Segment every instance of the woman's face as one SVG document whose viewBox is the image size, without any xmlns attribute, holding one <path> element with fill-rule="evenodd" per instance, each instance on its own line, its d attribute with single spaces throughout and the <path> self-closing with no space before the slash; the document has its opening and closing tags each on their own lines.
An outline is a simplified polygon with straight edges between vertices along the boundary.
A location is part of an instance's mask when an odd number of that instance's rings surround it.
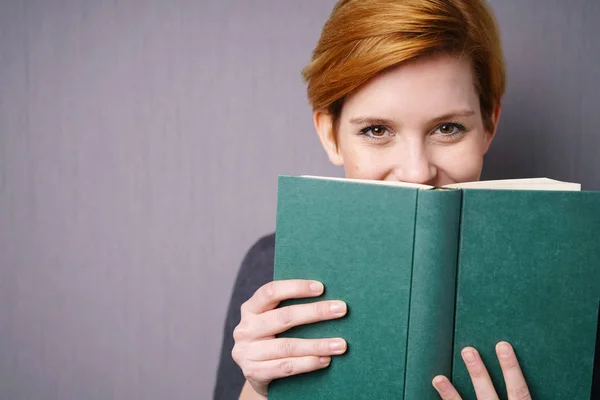
<svg viewBox="0 0 600 400">
<path fill-rule="evenodd" d="M 475 181 L 479 179 L 484 155 L 493 139 L 494 133 L 485 131 L 473 77 L 470 60 L 443 55 L 437 55 L 398 66 L 375 77 L 349 96 L 344 104 L 338 126 L 338 145 L 336 149 L 330 115 L 318 112 L 314 114 L 315 126 L 331 161 L 336 165 L 344 166 L 347 178 L 411 182 L 439 186 L 460 182 Z M 493 116 L 496 127 L 499 114 L 499 107 Z"/>
</svg>

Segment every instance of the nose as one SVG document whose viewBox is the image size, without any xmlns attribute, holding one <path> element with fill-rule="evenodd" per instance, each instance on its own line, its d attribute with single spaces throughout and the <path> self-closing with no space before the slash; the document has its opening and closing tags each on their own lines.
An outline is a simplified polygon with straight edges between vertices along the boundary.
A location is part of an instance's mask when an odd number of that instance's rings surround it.
<svg viewBox="0 0 600 400">
<path fill-rule="evenodd" d="M 412 183 L 425 184 L 433 184 L 437 175 L 437 168 L 428 155 L 426 149 L 425 143 L 419 138 L 412 138 L 412 140 L 407 140 L 398 146 L 399 150 L 394 164 L 393 173 L 394 177 L 400 181 Z"/>
</svg>

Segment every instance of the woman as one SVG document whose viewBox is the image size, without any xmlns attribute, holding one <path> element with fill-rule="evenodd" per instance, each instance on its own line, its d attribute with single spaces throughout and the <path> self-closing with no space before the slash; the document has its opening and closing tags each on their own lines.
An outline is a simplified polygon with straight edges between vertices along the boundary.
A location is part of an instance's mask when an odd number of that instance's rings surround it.
<svg viewBox="0 0 600 400">
<path fill-rule="evenodd" d="M 505 75 L 499 36 L 494 18 L 483 0 L 342 0 L 335 7 L 323 30 L 311 62 L 302 73 L 308 84 L 308 96 L 314 111 L 314 123 L 321 142 L 332 163 L 343 167 L 348 178 L 414 182 L 438 186 L 479 179 L 484 155 L 492 142 L 497 128 L 505 85 Z M 226 336 L 233 335 L 235 342 L 232 355 L 246 380 L 239 399 L 266 399 L 268 384 L 275 379 L 329 367 L 333 357 L 345 353 L 346 344 L 343 338 L 311 339 L 279 339 L 274 336 L 296 325 L 343 317 L 347 309 L 342 301 L 325 301 L 276 309 L 281 300 L 319 296 L 327 283 L 294 280 L 271 282 L 273 265 L 273 236 L 261 240 L 249 253 L 240 272 L 230 307 Z M 495 348 L 503 371 L 509 399 L 530 399 L 528 389 L 511 346 L 503 341 Z M 477 350 L 469 347 L 461 351 L 479 399 L 499 398 Z M 437 376 L 432 383 L 442 399 L 461 399 L 447 377 Z M 253 276 L 261 276 L 264 284 L 250 296 L 240 294 Z M 223 362 L 219 371 L 221 385 L 227 372 Z M 225 341 L 224 352 L 231 348 Z M 242 302 L 240 314 L 235 311 Z"/>
</svg>

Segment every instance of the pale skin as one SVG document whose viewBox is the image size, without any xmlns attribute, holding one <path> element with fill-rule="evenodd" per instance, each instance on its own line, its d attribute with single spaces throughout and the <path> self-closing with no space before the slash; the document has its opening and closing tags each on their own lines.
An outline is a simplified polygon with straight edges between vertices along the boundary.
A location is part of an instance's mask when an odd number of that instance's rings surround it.
<svg viewBox="0 0 600 400">
<path fill-rule="evenodd" d="M 479 179 L 484 156 L 493 140 L 501 109 L 497 106 L 493 113 L 494 131 L 485 131 L 469 58 L 460 59 L 447 55 L 436 55 L 409 62 L 378 75 L 347 97 L 340 117 L 336 141 L 330 115 L 318 110 L 314 112 L 314 125 L 331 163 L 343 167 L 347 178 L 412 182 L 439 186 Z M 241 308 L 241 321 L 234 331 L 235 345 L 231 354 L 247 379 L 240 396 L 243 400 L 267 398 L 269 383 L 275 379 L 328 367 L 335 357 L 344 353 L 347 345 L 343 338 L 303 339 L 276 338 L 277 334 L 299 325 L 344 317 L 347 308 L 343 301 L 326 301 L 276 308 L 281 301 L 288 299 L 317 297 L 323 293 L 324 285 L 319 282 L 301 280 L 271 281 L 259 289 Z M 501 341 L 495 348 L 506 384 L 508 400 L 526 400 L 531 398 L 515 354 L 510 344 Z M 499 399 L 498 394 L 476 349 L 467 346 L 461 353 L 470 376 L 478 399 Z M 446 376 L 435 376 L 431 382 L 443 400 L 461 400 L 460 395 Z"/>
</svg>

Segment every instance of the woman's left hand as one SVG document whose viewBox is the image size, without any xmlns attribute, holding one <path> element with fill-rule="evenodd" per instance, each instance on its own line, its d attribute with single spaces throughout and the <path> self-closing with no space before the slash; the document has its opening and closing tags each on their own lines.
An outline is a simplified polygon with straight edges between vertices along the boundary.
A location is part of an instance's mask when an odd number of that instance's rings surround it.
<svg viewBox="0 0 600 400">
<path fill-rule="evenodd" d="M 531 400 L 531 396 L 514 352 L 511 345 L 506 342 L 499 342 L 496 347 L 496 352 L 503 374 L 507 390 L 508 400 Z M 478 399 L 500 399 L 495 389 L 485 366 L 477 350 L 471 347 L 467 347 L 462 350 L 461 354 L 470 376 Z M 462 398 L 449 380 L 444 376 L 436 376 L 432 383 L 435 388 L 443 400 L 461 400 Z"/>
</svg>

